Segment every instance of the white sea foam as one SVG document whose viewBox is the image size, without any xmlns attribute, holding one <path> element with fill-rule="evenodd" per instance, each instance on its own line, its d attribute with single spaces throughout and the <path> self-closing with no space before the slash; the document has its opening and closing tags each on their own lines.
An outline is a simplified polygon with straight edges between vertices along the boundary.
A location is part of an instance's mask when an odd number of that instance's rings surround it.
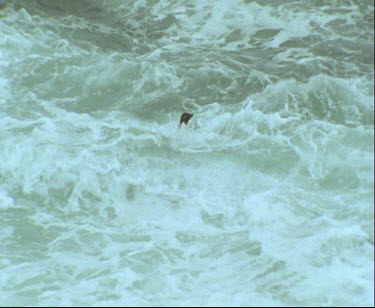
<svg viewBox="0 0 375 308">
<path fill-rule="evenodd" d="M 47 3 L 42 1 L 0 6 L 0 147 L 0 208 L 1 234 L 0 265 L 1 305 L 83 306 L 154 305 L 174 306 L 189 305 L 288 306 L 373 305 L 373 123 L 373 65 L 358 55 L 367 50 L 368 18 L 372 6 L 325 2 L 321 7 L 311 3 L 286 3 L 276 7 L 271 1 L 195 2 L 179 0 L 175 3 L 166 1 L 92 2 L 86 7 L 77 2 Z M 177 126 L 183 111 L 195 114 L 187 125 Z M 343 13 L 348 16 L 346 26 L 341 24 Z M 357 46 L 349 45 L 360 36 Z"/>
</svg>

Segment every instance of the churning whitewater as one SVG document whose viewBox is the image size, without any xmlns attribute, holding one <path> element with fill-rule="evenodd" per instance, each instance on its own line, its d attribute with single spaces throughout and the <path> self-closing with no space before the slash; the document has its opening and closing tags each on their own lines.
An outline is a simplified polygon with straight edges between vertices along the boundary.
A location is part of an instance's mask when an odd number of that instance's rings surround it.
<svg viewBox="0 0 375 308">
<path fill-rule="evenodd" d="M 0 306 L 374 306 L 374 298 L 374 3 L 369 0 L 318 0 L 306 1 L 240 0 L 222 1 L 164 0 L 94 1 L 0 0 Z M 188 119 L 179 119 L 183 113 L 195 115 Z"/>
</svg>

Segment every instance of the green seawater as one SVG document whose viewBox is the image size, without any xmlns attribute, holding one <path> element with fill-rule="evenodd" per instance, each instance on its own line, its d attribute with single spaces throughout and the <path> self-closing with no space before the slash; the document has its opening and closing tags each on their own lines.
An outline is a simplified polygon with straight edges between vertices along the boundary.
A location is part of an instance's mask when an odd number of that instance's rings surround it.
<svg viewBox="0 0 375 308">
<path fill-rule="evenodd" d="M 187 0 L 58 0 L 0 0 L 0 306 L 374 306 L 374 1 L 339 0 L 278 1 L 264 0 L 199 1 Z M 182 112 L 195 114 L 187 125 L 178 126 Z"/>
</svg>

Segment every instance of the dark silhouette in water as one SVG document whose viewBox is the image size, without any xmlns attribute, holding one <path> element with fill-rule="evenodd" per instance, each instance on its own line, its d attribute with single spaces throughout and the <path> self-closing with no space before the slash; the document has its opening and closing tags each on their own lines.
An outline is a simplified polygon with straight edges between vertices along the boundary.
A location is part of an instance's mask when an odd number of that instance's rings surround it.
<svg viewBox="0 0 375 308">
<path fill-rule="evenodd" d="M 179 126 L 183 125 L 182 124 L 182 123 L 186 123 L 184 124 L 187 125 L 189 120 L 193 117 L 193 114 L 187 113 L 183 113 L 181 116 L 180 120 L 180 124 Z"/>
</svg>

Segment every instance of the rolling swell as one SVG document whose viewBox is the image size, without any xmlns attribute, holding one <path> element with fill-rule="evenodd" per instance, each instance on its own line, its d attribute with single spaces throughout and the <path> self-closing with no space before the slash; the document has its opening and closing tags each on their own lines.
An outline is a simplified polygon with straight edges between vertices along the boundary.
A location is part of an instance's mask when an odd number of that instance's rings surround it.
<svg viewBox="0 0 375 308">
<path fill-rule="evenodd" d="M 272 1 L 193 2 L 180 0 L 176 2 L 110 1 L 22 1 L 0 2 L 0 216 L 1 223 L 0 276 L 2 305 L 274 305 L 368 305 L 373 305 L 373 59 L 373 4 L 368 1 L 285 3 L 277 5 Z M 182 111 L 195 113 L 188 125 L 178 129 L 178 120 Z"/>
</svg>

